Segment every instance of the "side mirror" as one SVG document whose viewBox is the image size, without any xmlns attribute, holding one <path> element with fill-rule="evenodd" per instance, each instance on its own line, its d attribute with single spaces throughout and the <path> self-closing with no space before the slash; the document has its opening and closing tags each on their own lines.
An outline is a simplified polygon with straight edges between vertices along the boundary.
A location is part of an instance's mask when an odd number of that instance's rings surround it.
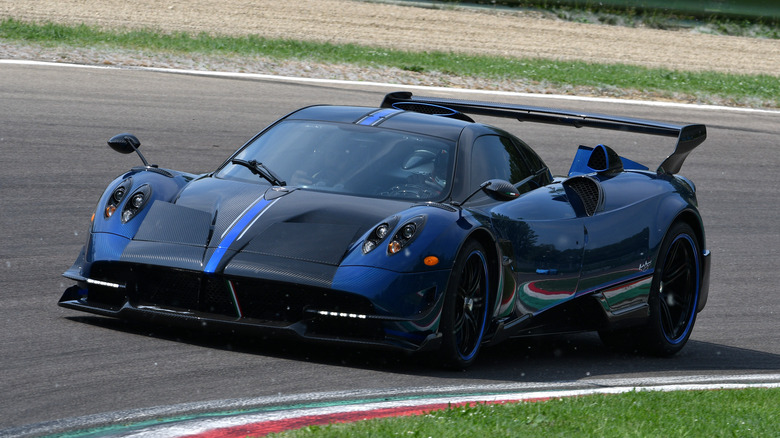
<svg viewBox="0 0 780 438">
<path fill-rule="evenodd" d="M 145 158 L 139 150 L 141 144 L 137 137 L 128 133 L 121 133 L 123 134 L 118 134 L 110 138 L 107 143 L 109 147 L 118 152 L 124 154 L 129 154 L 135 152 L 137 153 L 146 167 L 157 167 L 155 166 L 150 166 Z"/>
<path fill-rule="evenodd" d="M 507 181 L 499 179 L 493 179 L 486 182 L 481 185 L 482 190 L 491 197 L 498 200 L 506 201 L 518 198 L 521 195 L 514 185 Z"/>
<path fill-rule="evenodd" d="M 462 201 L 458 202 L 453 201 L 452 204 L 457 207 L 461 206 L 480 191 L 482 191 L 492 198 L 501 201 L 506 201 L 518 198 L 520 194 L 516 187 L 506 180 L 498 179 L 492 179 L 482 183 L 479 187 Z"/>
<path fill-rule="evenodd" d="M 123 133 L 114 136 L 109 139 L 107 143 L 114 150 L 120 153 L 125 154 L 129 154 L 135 152 L 139 148 L 141 144 L 137 137 L 131 134 L 127 133 Z"/>
</svg>

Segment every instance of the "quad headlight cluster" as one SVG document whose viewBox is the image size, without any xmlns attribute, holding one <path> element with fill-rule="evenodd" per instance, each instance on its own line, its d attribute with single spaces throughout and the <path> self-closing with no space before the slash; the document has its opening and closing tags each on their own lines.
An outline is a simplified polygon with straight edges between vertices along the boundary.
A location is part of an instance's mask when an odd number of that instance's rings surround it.
<svg viewBox="0 0 780 438">
<path fill-rule="evenodd" d="M 113 216 L 122 200 L 124 199 L 127 193 L 132 187 L 132 178 L 127 178 L 117 187 L 114 190 L 108 200 L 104 210 L 104 217 L 107 219 Z"/>
<path fill-rule="evenodd" d="M 121 213 L 121 219 L 122 223 L 126 223 L 138 214 L 145 206 L 151 197 L 152 189 L 147 183 L 138 188 L 130 195 Z M 107 219 L 113 216 L 116 212 L 121 202 L 126 198 L 128 193 L 132 187 L 132 179 L 128 178 L 115 188 L 108 200 L 104 212 L 104 217 Z"/>
<path fill-rule="evenodd" d="M 124 224 L 129 221 L 141 211 L 147 203 L 151 197 L 151 186 L 145 184 L 140 187 L 131 195 L 122 212 L 121 220 Z"/>
<path fill-rule="evenodd" d="M 423 227 L 425 220 L 425 216 L 418 216 L 413 218 L 401 225 L 390 239 L 387 245 L 387 254 L 395 254 L 399 252 L 413 241 Z M 364 242 L 362 248 L 363 253 L 366 254 L 372 251 L 386 240 L 399 221 L 398 217 L 393 217 L 391 220 L 383 223 L 374 228 Z"/>
</svg>

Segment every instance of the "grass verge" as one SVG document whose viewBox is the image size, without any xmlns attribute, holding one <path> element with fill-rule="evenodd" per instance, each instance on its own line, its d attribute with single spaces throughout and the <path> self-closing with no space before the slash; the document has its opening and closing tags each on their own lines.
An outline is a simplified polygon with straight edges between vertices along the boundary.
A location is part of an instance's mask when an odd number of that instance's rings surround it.
<svg viewBox="0 0 780 438">
<path fill-rule="evenodd" d="M 551 400 L 546 402 L 493 405 L 482 404 L 430 412 L 425 415 L 316 426 L 270 435 L 274 437 L 441 437 L 530 437 L 547 436 L 606 437 L 722 437 L 728 436 L 775 437 L 780 429 L 780 389 L 755 388 L 740 390 L 658 392 L 641 391 L 614 395 L 599 395 Z"/>
<path fill-rule="evenodd" d="M 639 0 L 469 0 L 431 0 L 442 5 L 458 5 L 464 3 L 473 3 L 489 6 L 503 6 L 513 8 L 524 8 L 551 13 L 563 20 L 586 23 L 593 23 L 634 27 L 646 27 L 660 29 L 696 29 L 700 32 L 724 35 L 755 37 L 774 39 L 780 38 L 780 9 L 776 1 L 756 0 L 723 0 L 706 2 L 699 0 Z"/>
<path fill-rule="evenodd" d="M 766 75 L 740 75 L 711 72 L 690 72 L 616 64 L 599 64 L 571 61 L 554 61 L 542 59 L 521 59 L 485 56 L 475 56 L 449 52 L 413 52 L 347 44 L 336 44 L 289 40 L 269 39 L 253 36 L 236 37 L 205 34 L 165 33 L 148 30 L 105 30 L 85 25 L 70 26 L 51 23 L 37 24 L 6 18 L 0 24 L 0 39 L 30 42 L 46 46 L 94 47 L 154 51 L 186 55 L 192 54 L 303 60 L 331 64 L 347 64 L 378 68 L 391 67 L 420 73 L 433 74 L 442 73 L 455 76 L 486 79 L 497 81 L 522 81 L 549 85 L 555 88 L 576 87 L 634 90 L 640 94 L 694 101 L 709 100 L 713 97 L 722 104 L 774 108 L 780 107 L 780 82 L 777 77 Z"/>
</svg>

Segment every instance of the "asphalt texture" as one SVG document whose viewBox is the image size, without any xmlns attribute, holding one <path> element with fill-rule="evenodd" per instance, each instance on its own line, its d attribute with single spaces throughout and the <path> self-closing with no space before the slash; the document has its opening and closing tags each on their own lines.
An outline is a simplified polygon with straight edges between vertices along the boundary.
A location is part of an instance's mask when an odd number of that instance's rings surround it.
<svg viewBox="0 0 780 438">
<path fill-rule="evenodd" d="M 768 374 L 780 372 L 780 310 L 776 282 L 780 242 L 777 140 L 780 136 L 780 113 L 670 107 L 516 97 L 466 96 L 475 99 L 498 100 L 680 122 L 706 123 L 710 138 L 689 156 L 681 172 L 696 183 L 713 261 L 709 303 L 699 316 L 689 344 L 676 357 L 663 359 L 616 353 L 603 347 L 595 334 L 513 340 L 483 351 L 477 363 L 466 372 L 441 371 L 424 358 L 369 350 L 317 346 L 277 340 L 125 323 L 60 308 L 55 303 L 71 282 L 59 275 L 71 266 L 85 240 L 90 216 L 105 186 L 118 175 L 141 162 L 135 155 L 120 155 L 106 147 L 107 138 L 124 131 L 139 136 L 145 157 L 154 164 L 194 172 L 211 171 L 261 128 L 295 108 L 315 103 L 377 105 L 390 89 L 363 85 L 306 84 L 268 80 L 213 78 L 145 71 L 0 64 L 0 367 L 0 429 L 93 414 L 204 401 L 357 389 L 396 390 L 433 386 L 572 381 L 625 377 Z M 523 137 L 559 175 L 567 171 L 578 144 L 609 144 L 628 158 L 655 166 L 671 151 L 672 141 L 586 129 L 553 128 L 502 120 L 488 120 Z M 438 90 L 429 94 L 464 96 Z"/>
</svg>

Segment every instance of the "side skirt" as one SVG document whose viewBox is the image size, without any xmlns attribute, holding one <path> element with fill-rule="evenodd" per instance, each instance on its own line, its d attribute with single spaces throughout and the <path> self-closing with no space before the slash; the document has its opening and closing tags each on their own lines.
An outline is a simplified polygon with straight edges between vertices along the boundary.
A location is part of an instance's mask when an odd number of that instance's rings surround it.
<svg viewBox="0 0 780 438">
<path fill-rule="evenodd" d="M 652 280 L 652 271 L 649 274 L 638 278 L 634 278 L 580 295 L 573 299 L 533 315 L 528 314 L 515 318 L 508 318 L 497 322 L 494 334 L 489 340 L 489 344 L 496 344 L 508 338 L 555 334 L 575 333 L 600 330 L 606 328 L 617 328 L 640 325 L 647 320 L 649 313 L 648 299 Z"/>
</svg>

